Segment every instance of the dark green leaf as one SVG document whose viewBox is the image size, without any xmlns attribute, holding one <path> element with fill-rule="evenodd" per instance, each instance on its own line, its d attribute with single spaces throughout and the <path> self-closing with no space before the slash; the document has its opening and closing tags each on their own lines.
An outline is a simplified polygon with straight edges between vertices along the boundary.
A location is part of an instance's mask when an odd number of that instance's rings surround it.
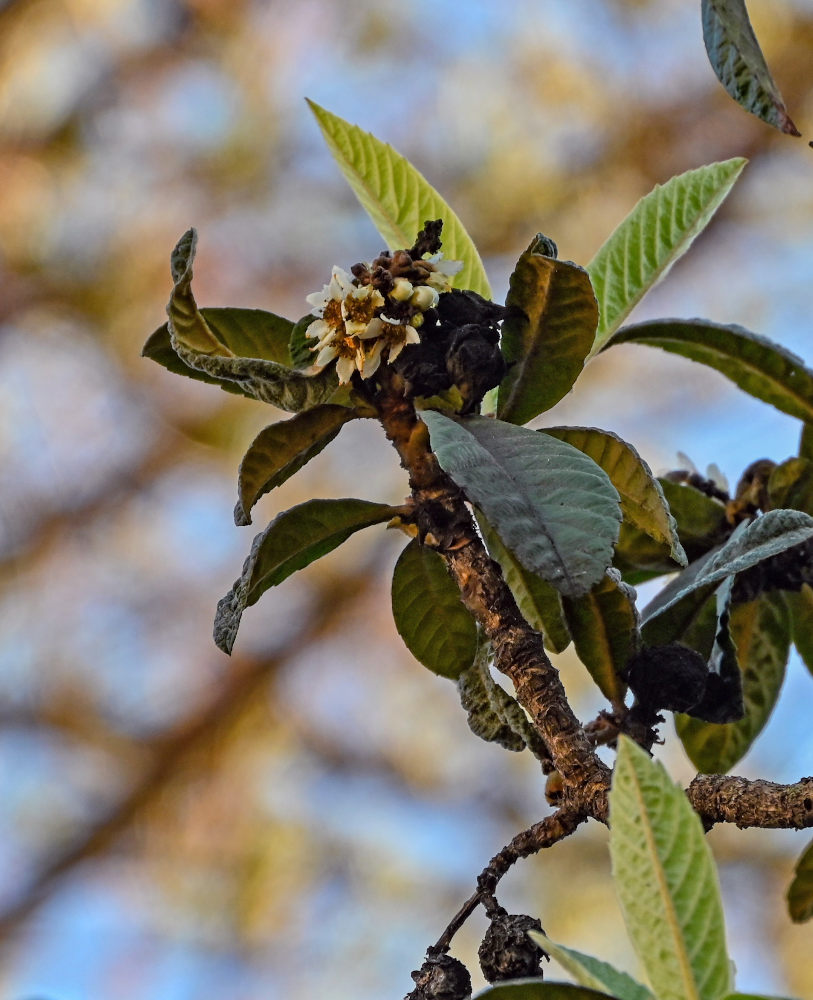
<svg viewBox="0 0 813 1000">
<path fill-rule="evenodd" d="M 788 907 L 791 918 L 794 922 L 800 923 L 809 920 L 813 915 L 813 842 L 811 842 L 800 857 L 795 867 L 793 879 L 787 893 Z"/>
<path fill-rule="evenodd" d="M 472 732 L 485 742 L 494 742 L 511 751 L 518 752 L 527 747 L 538 756 L 544 758 L 548 756 L 541 739 L 518 702 L 495 681 L 490 669 L 490 645 L 484 644 L 478 652 L 473 664 L 458 677 L 458 689 L 462 706 L 467 713 L 467 721 Z"/>
<path fill-rule="evenodd" d="M 725 577 L 739 573 L 813 537 L 813 517 L 797 511 L 779 510 L 769 512 L 750 523 L 741 525 L 726 543 L 697 564 L 693 564 L 665 589 L 670 599 L 665 600 L 659 595 L 643 612 L 643 635 L 648 644 L 655 645 L 670 641 L 661 637 L 665 626 L 667 634 L 671 632 L 670 621 L 684 614 L 687 607 L 700 605 Z"/>
<path fill-rule="evenodd" d="M 311 500 L 278 515 L 254 540 L 240 577 L 226 596 L 219 602 L 214 625 L 215 644 L 226 653 L 231 652 L 244 608 L 254 604 L 265 591 L 334 549 L 355 532 L 368 526 L 389 520 L 398 514 L 398 509 L 385 504 L 353 499 Z"/>
<path fill-rule="evenodd" d="M 770 73 L 752 28 L 744 0 L 702 0 L 702 21 L 704 42 L 712 68 L 728 93 L 745 109 L 779 130 L 794 136 L 800 135 L 789 116 L 781 95 Z"/>
<path fill-rule="evenodd" d="M 256 330 L 243 331 L 235 340 L 235 350 L 219 337 L 198 309 L 191 290 L 192 272 L 197 236 L 191 228 L 180 240 L 170 258 L 174 285 L 168 306 L 171 346 L 185 365 L 199 370 L 218 380 L 227 380 L 239 384 L 244 394 L 287 410 L 297 412 L 328 401 L 339 388 L 334 366 L 328 366 L 320 372 L 307 373 L 293 369 L 272 359 L 239 354 L 237 350 L 256 350 Z M 288 321 L 280 321 L 288 328 L 278 332 L 280 340 L 285 340 L 285 353 L 293 325 Z M 283 347 L 275 340 L 276 347 L 269 353 L 278 353 Z M 233 324 L 228 328 L 233 332 L 237 327 Z"/>
<path fill-rule="evenodd" d="M 293 326 L 289 320 L 261 310 L 230 308 L 207 308 L 199 310 L 202 318 L 218 340 L 228 346 L 234 354 L 267 359 L 284 365 L 289 362 L 287 342 Z M 168 324 L 166 323 L 153 333 L 144 345 L 142 356 L 149 358 L 174 373 L 212 384 L 220 385 L 223 390 L 253 398 L 252 394 L 245 391 L 239 382 L 219 378 L 185 364 L 173 349 Z"/>
<path fill-rule="evenodd" d="M 804 423 L 800 434 L 799 453 L 799 457 L 813 461 L 813 423 Z"/>
<path fill-rule="evenodd" d="M 544 428 L 544 433 L 549 434 L 574 446 L 594 460 L 607 474 L 620 496 L 623 517 L 635 528 L 668 547 L 670 556 L 680 567 L 687 564 L 686 557 L 680 542 L 675 521 L 670 512 L 661 487 L 648 466 L 633 447 L 615 434 L 594 428 L 576 427 Z"/>
<path fill-rule="evenodd" d="M 682 320 L 664 319 L 631 325 L 620 330 L 610 343 L 640 343 L 660 348 L 713 368 L 734 382 L 740 389 L 788 414 L 803 420 L 813 420 L 813 371 L 805 367 L 801 359 L 784 348 L 737 325 L 723 325 L 700 319 Z"/>
<path fill-rule="evenodd" d="M 658 185 L 638 203 L 607 239 L 587 267 L 599 306 L 600 318 L 591 356 L 599 352 L 646 293 L 658 283 L 704 229 L 735 183 L 746 163 L 743 158 L 736 158 L 688 171 L 672 178 L 665 185 Z"/>
<path fill-rule="evenodd" d="M 563 606 L 566 619 L 578 655 L 605 697 L 618 709 L 623 705 L 626 685 L 621 676 L 632 656 L 637 652 L 639 645 L 638 615 L 635 605 L 635 591 L 621 581 L 619 572 L 610 568 L 600 583 L 587 594 L 577 598 L 563 597 Z"/>
<path fill-rule="evenodd" d="M 593 341 L 598 320 L 598 309 L 587 272 L 574 264 L 527 251 L 521 256 L 511 277 L 506 304 L 509 311 L 502 328 L 501 348 L 509 369 L 498 390 L 497 417 L 512 423 L 523 424 L 550 408 L 569 392 L 581 371 Z"/>
<path fill-rule="evenodd" d="M 287 480 L 330 443 L 337 435 L 343 424 L 355 417 L 353 411 L 345 407 L 330 405 L 320 405 L 297 415 L 290 419 L 270 425 L 260 432 L 251 444 L 240 465 L 238 480 L 238 501 L 234 511 L 235 523 L 240 527 L 251 523 L 251 509 L 259 498 Z"/>
<path fill-rule="evenodd" d="M 512 592 L 523 616 L 529 624 L 543 634 L 545 645 L 554 652 L 560 653 L 570 644 L 571 638 L 564 616 L 561 596 L 555 588 L 539 576 L 525 569 L 505 547 L 485 517 L 478 510 L 477 521 L 490 555 L 500 564 L 506 581 Z"/>
<path fill-rule="evenodd" d="M 306 337 L 306 331 L 314 320 L 313 314 L 307 314 L 294 325 L 291 331 L 288 346 L 288 351 L 292 365 L 297 369 L 305 369 L 314 363 L 314 356 L 312 349 L 316 343 L 315 339 Z"/>
<path fill-rule="evenodd" d="M 523 979 L 508 981 L 487 988 L 475 996 L 473 1000 L 608 1000 L 608 994 L 568 983 L 544 982 L 540 979 Z"/>
<path fill-rule="evenodd" d="M 477 630 L 475 622 L 461 601 L 459 589 L 449 575 L 444 561 L 438 553 L 412 540 L 403 551 L 396 564 L 392 581 L 392 609 L 396 627 L 410 652 L 421 664 L 436 674 L 456 680 L 473 663 L 477 649 Z"/>
<path fill-rule="evenodd" d="M 474 416 L 458 422 L 435 411 L 424 411 L 421 416 L 429 428 L 432 447 L 442 468 L 484 514 L 504 544 L 526 569 L 541 576 L 564 594 L 575 596 L 588 592 L 602 578 L 611 561 L 621 516 L 618 495 L 605 473 L 592 460 L 573 447 L 550 436 L 493 419 Z"/>
<path fill-rule="evenodd" d="M 680 715 L 676 716 L 676 728 L 688 755 L 697 769 L 705 773 L 724 773 L 730 770 L 746 753 L 766 724 L 773 710 L 783 682 L 790 643 L 790 629 L 787 609 L 781 593 L 762 594 L 757 600 L 733 607 L 730 618 L 730 629 L 741 671 L 745 714 L 739 721 L 722 724 L 715 724 Z"/>
<path fill-rule="evenodd" d="M 807 584 L 803 584 L 799 592 L 785 592 L 785 596 L 789 606 L 791 614 L 792 639 L 799 655 L 812 675 L 813 673 L 813 589 Z"/>
<path fill-rule="evenodd" d="M 813 515 L 813 462 L 803 458 L 791 458 L 773 468 L 768 481 L 768 493 L 772 508 L 794 508 Z"/>
</svg>

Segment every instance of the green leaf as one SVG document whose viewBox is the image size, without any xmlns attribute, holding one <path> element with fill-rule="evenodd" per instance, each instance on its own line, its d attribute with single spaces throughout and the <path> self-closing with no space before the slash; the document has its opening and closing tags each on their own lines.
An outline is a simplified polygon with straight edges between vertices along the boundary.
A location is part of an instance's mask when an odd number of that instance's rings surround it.
<svg viewBox="0 0 813 1000">
<path fill-rule="evenodd" d="M 655 645 L 670 641 L 661 635 L 665 624 L 679 616 L 689 607 L 702 603 L 724 578 L 743 571 L 813 537 L 813 517 L 797 511 L 778 510 L 768 512 L 749 524 L 743 523 L 725 544 L 697 565 L 692 565 L 675 579 L 665 590 L 668 600 L 659 595 L 643 612 L 643 633 L 646 643 Z"/>
<path fill-rule="evenodd" d="M 791 614 L 792 639 L 799 655 L 812 675 L 813 673 L 813 626 L 813 589 L 807 584 L 803 584 L 799 592 L 785 592 L 785 596 L 789 606 Z"/>
<path fill-rule="evenodd" d="M 260 432 L 250 446 L 241 463 L 238 478 L 238 501 L 234 511 L 235 523 L 240 527 L 251 523 L 251 509 L 259 498 L 287 480 L 330 443 L 345 423 L 354 418 L 353 411 L 345 407 L 330 405 L 320 405 L 297 415 L 290 419 L 270 425 Z"/>
<path fill-rule="evenodd" d="M 483 514 L 477 510 L 478 526 L 491 556 L 500 564 L 504 577 L 516 600 L 523 617 L 534 628 L 543 634 L 546 647 L 556 653 L 560 653 L 570 644 L 571 638 L 564 616 L 561 596 L 557 590 L 539 576 L 527 570 L 518 562 L 504 545 Z"/>
<path fill-rule="evenodd" d="M 623 583 L 617 570 L 609 569 L 602 580 L 588 594 L 575 598 L 563 597 L 562 601 L 566 620 L 577 654 L 604 695 L 616 708 L 622 708 L 626 687 L 622 675 L 630 659 L 638 650 L 640 644 L 639 619 L 635 604 L 635 590 Z"/>
<path fill-rule="evenodd" d="M 813 423 L 807 422 L 803 424 L 800 435 L 799 450 L 799 457 L 813 461 Z"/>
<path fill-rule="evenodd" d="M 741 672 L 745 714 L 740 720 L 719 725 L 684 715 L 675 715 L 676 730 L 690 759 L 698 771 L 705 773 L 726 773 L 744 756 L 766 724 L 773 710 L 784 679 L 790 644 L 790 623 L 782 593 L 763 593 L 757 600 L 732 607 L 729 626 Z"/>
<path fill-rule="evenodd" d="M 217 340 L 227 346 L 231 352 L 237 355 L 261 358 L 283 364 L 289 364 L 288 342 L 293 326 L 289 320 L 261 310 L 230 308 L 207 308 L 200 309 L 200 315 Z M 141 353 L 170 371 L 196 380 L 219 385 L 226 391 L 251 397 L 251 393 L 245 392 L 240 383 L 218 378 L 185 364 L 172 347 L 169 326 L 166 322 L 149 337 Z"/>
<path fill-rule="evenodd" d="M 679 538 L 690 562 L 694 561 L 711 549 L 725 542 L 732 532 L 732 528 L 727 520 L 725 507 L 721 502 L 710 497 L 689 484 L 677 484 L 665 478 L 659 478 L 659 482 L 671 512 L 676 521 Z"/>
<path fill-rule="evenodd" d="M 776 508 L 791 508 L 800 510 L 813 515 L 813 462 L 804 458 L 791 458 L 773 468 L 768 481 L 768 491 L 771 507 Z"/>
<path fill-rule="evenodd" d="M 432 447 L 442 468 L 484 514 L 504 544 L 527 571 L 538 574 L 564 594 L 575 596 L 586 593 L 602 578 L 612 559 L 612 550 L 620 522 L 619 496 L 603 471 L 592 460 L 573 447 L 550 436 L 493 419 L 472 416 L 458 422 L 436 411 L 424 411 L 421 415 L 429 428 Z"/>
<path fill-rule="evenodd" d="M 288 350 L 290 361 L 294 368 L 301 369 L 307 368 L 314 363 L 314 356 L 312 349 L 315 345 L 315 340 L 306 336 L 306 332 L 314 320 L 314 316 L 310 313 L 298 320 L 291 330 L 288 345 Z"/>
<path fill-rule="evenodd" d="M 799 858 L 794 870 L 794 876 L 788 890 L 787 896 L 789 913 L 793 921 L 798 923 L 805 922 L 813 916 L 813 842 L 811 842 Z"/>
<path fill-rule="evenodd" d="M 339 388 L 334 366 L 328 366 L 320 372 L 307 373 L 293 369 L 268 358 L 241 355 L 218 336 L 197 307 L 191 289 L 192 271 L 197 239 L 196 230 L 191 229 L 180 239 L 170 259 L 174 285 L 168 307 L 171 346 L 183 363 L 220 381 L 225 380 L 239 384 L 242 393 L 285 410 L 297 412 L 328 401 Z M 235 348 L 253 350 L 258 339 L 252 329 L 247 337 L 238 337 Z M 272 353 L 278 354 L 281 349 L 279 336 Z M 291 323 L 287 328 L 288 340 L 293 327 Z"/>
<path fill-rule="evenodd" d="M 436 674 L 456 680 L 471 665 L 477 651 L 477 627 L 472 617 L 461 601 L 459 589 L 449 575 L 444 561 L 438 553 L 414 540 L 404 549 L 395 566 L 391 589 L 393 617 L 398 631 L 413 656 L 424 666 Z"/>
<path fill-rule="evenodd" d="M 229 592 L 218 604 L 214 627 L 215 644 L 227 654 L 231 653 L 244 609 L 254 604 L 264 592 L 337 547 L 355 532 L 368 526 L 387 521 L 398 514 L 398 509 L 385 504 L 353 499 L 325 500 L 316 499 L 300 504 L 278 515 L 254 540 L 240 577 Z"/>
<path fill-rule="evenodd" d="M 723 912 L 716 869 L 701 823 L 680 787 L 673 783 L 664 769 L 624 735 L 620 739 L 610 800 L 610 850 L 613 873 L 623 915 L 633 944 L 659 1000 L 717 1000 L 732 989 L 731 970 L 726 947 Z"/>
<path fill-rule="evenodd" d="M 641 200 L 604 243 L 587 268 L 599 305 L 600 319 L 590 357 L 601 350 L 647 291 L 657 284 L 703 230 L 731 189 L 747 161 L 741 158 L 734 158 L 686 172 L 655 188 Z"/>
<path fill-rule="evenodd" d="M 661 486 L 646 463 L 632 446 L 613 433 L 594 428 L 578 427 L 554 427 L 544 429 L 544 433 L 549 434 L 572 445 L 593 459 L 607 474 L 620 496 L 623 518 L 635 528 L 668 547 L 671 558 L 681 567 L 688 563 L 679 538 L 677 525 L 670 511 Z"/>
<path fill-rule="evenodd" d="M 475 246 L 460 220 L 440 195 L 412 165 L 389 145 L 367 132 L 308 100 L 309 106 L 315 117 L 330 151 L 366 212 L 391 250 L 410 248 L 426 221 L 441 218 L 443 222 L 442 238 L 444 258 L 463 261 L 463 268 L 453 281 L 459 289 L 470 289 L 490 300 L 491 292 L 482 262 Z"/>
<path fill-rule="evenodd" d="M 512 423 L 523 424 L 552 407 L 569 392 L 580 373 L 592 345 L 598 320 L 598 308 L 587 271 L 570 262 L 562 261 L 527 251 L 521 256 L 511 277 L 506 304 L 509 310 L 502 327 L 501 349 L 509 368 L 498 390 L 497 417 Z"/>
<path fill-rule="evenodd" d="M 664 319 L 635 324 L 620 330 L 612 340 L 612 344 L 639 343 L 656 347 L 706 365 L 720 372 L 744 391 L 788 414 L 803 420 L 813 420 L 813 373 L 800 358 L 784 348 L 737 325 L 724 325 L 700 319 L 683 320 Z"/>
<path fill-rule="evenodd" d="M 521 979 L 501 983 L 487 988 L 475 996 L 473 1000 L 608 1000 L 608 994 L 572 984 L 543 981 L 539 979 Z"/>
<path fill-rule="evenodd" d="M 764 995 L 746 994 L 737 992 L 728 995 L 724 1000 L 788 1000 L 788 998 L 784 998 Z"/>
<path fill-rule="evenodd" d="M 744 0 L 702 0 L 702 19 L 704 43 L 712 68 L 729 95 L 745 109 L 784 133 L 796 136 L 801 135 L 790 118 L 780 93 L 770 73 L 751 25 Z"/>
<path fill-rule="evenodd" d="M 653 996 L 649 989 L 625 973 L 616 969 L 608 963 L 591 956 L 552 942 L 543 934 L 536 931 L 529 931 L 528 935 L 537 944 L 547 952 L 582 986 L 608 993 L 619 1000 L 653 1000 Z"/>
<path fill-rule="evenodd" d="M 511 751 L 518 752 L 527 747 L 541 759 L 548 757 L 543 741 L 516 700 L 497 683 L 490 670 L 490 645 L 486 643 L 481 646 L 472 665 L 458 676 L 458 690 L 462 706 L 467 713 L 468 726 L 473 733 L 486 742 L 494 742 Z"/>
</svg>

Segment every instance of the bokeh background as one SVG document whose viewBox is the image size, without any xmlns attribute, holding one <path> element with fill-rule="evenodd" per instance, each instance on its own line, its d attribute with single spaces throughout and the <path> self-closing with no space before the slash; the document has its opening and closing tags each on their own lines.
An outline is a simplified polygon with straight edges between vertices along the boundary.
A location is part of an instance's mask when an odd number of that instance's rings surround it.
<svg viewBox="0 0 813 1000">
<path fill-rule="evenodd" d="M 423 671 L 400 644 L 389 611 L 388 576 L 404 538 L 372 528 L 276 590 L 246 615 L 233 658 L 220 655 L 209 638 L 214 606 L 238 573 L 253 533 L 231 524 L 238 459 L 256 432 L 282 414 L 170 374 L 138 356 L 143 342 L 164 319 L 170 249 L 189 224 L 200 229 L 196 290 L 200 304 L 262 307 L 296 318 L 334 265 L 372 257 L 382 246 L 322 144 L 305 95 L 379 135 L 407 155 L 454 205 L 480 247 L 498 298 L 504 295 L 512 263 L 539 229 L 556 239 L 562 257 L 585 263 L 640 196 L 679 171 L 740 154 L 752 162 L 712 226 L 636 315 L 694 315 L 743 324 L 812 359 L 813 150 L 746 116 L 722 91 L 704 58 L 697 5 L 678 0 L 377 1 L 298 0 L 8 0 L 0 5 L 0 851 L 0 994 L 13 1000 L 186 1000 L 191 998 L 378 1000 L 407 993 L 413 970 L 499 846 L 547 811 L 534 764 L 470 737 L 452 685 Z M 797 449 L 798 423 L 738 393 L 712 372 L 643 347 L 622 347 L 597 359 L 549 420 L 606 426 L 633 442 L 656 470 L 674 468 L 681 449 L 700 467 L 715 461 L 733 482 L 755 457 L 786 458 Z M 713 833 L 741 986 L 813 997 L 809 928 L 790 926 L 782 897 L 804 834 Z M 504 881 L 505 905 L 538 915 L 553 938 L 636 971 L 610 884 L 605 830 L 595 827 L 520 867 Z M 378 428 L 359 420 L 290 483 L 261 502 L 255 522 L 314 495 L 401 501 L 406 481 Z M 813 127 L 813 11 L 808 0 L 752 3 L 754 25 L 794 118 L 808 139 Z M 739 773 L 790 782 L 811 771 L 810 678 L 794 659 L 778 711 Z M 559 662 L 573 702 L 586 719 L 600 707 L 568 653 Z M 458 936 L 456 953 L 471 965 L 484 924 L 477 917 Z M 668 727 L 664 757 L 678 778 L 691 772 Z"/>
</svg>

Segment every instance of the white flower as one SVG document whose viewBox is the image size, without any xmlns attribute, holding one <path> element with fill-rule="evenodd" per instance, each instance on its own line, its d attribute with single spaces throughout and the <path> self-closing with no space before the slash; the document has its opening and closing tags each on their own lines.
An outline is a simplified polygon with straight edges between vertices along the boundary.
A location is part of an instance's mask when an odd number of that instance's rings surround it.
<svg viewBox="0 0 813 1000">
<path fill-rule="evenodd" d="M 451 291 L 451 278 L 463 268 L 463 261 L 444 260 L 441 252 L 428 258 L 423 263 L 431 264 L 431 269 L 425 283 L 440 293 Z"/>
<path fill-rule="evenodd" d="M 390 363 L 396 359 L 406 345 L 420 343 L 420 338 L 414 326 L 407 324 L 402 324 L 388 318 L 382 314 L 380 318 L 373 319 L 368 329 L 368 337 L 377 337 L 376 346 L 380 345 L 380 349 L 388 347 L 388 359 Z"/>
</svg>

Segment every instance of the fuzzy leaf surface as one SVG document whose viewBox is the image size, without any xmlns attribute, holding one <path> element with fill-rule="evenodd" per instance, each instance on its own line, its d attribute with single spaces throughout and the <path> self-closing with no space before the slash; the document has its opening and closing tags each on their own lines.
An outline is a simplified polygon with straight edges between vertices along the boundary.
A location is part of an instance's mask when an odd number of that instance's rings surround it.
<svg viewBox="0 0 813 1000">
<path fill-rule="evenodd" d="M 731 972 L 726 945 L 724 922 L 717 872 L 700 820 L 692 809 L 682 789 L 671 781 L 664 768 L 626 737 L 620 738 L 610 799 L 610 852 L 615 883 L 628 932 L 658 1000 L 717 1000 L 732 990 Z"/>
<path fill-rule="evenodd" d="M 487 299 L 491 299 L 491 291 L 479 253 L 460 220 L 442 197 L 406 158 L 371 134 L 308 100 L 309 106 L 315 117 L 330 151 L 355 194 L 390 250 L 410 248 L 426 221 L 441 218 L 443 222 L 442 240 L 444 258 L 463 261 L 464 265 L 453 281 L 456 288 L 473 290 Z"/>
<path fill-rule="evenodd" d="M 705 773 L 726 773 L 744 756 L 766 724 L 774 708 L 784 679 L 790 644 L 790 624 L 788 612 L 782 594 L 774 592 L 762 594 L 757 600 L 732 607 L 729 619 L 729 627 L 742 677 L 742 690 L 745 713 L 743 718 L 734 722 L 715 724 L 685 715 L 675 715 L 676 730 L 690 759 L 698 771 Z"/>
<path fill-rule="evenodd" d="M 726 543 L 697 565 L 693 564 L 673 581 L 664 591 L 669 600 L 658 594 L 643 612 L 643 632 L 645 640 L 652 645 L 672 641 L 660 635 L 665 626 L 669 632 L 669 622 L 682 614 L 687 607 L 703 602 L 724 578 L 743 571 L 813 537 L 813 517 L 799 511 L 777 510 L 770 511 L 748 525 L 743 524 Z"/>
<path fill-rule="evenodd" d="M 551 982 L 538 979 L 521 979 L 501 983 L 487 988 L 474 996 L 473 1000 L 608 1000 L 608 994 L 572 984 Z"/>
<path fill-rule="evenodd" d="M 472 616 L 461 602 L 459 590 L 447 571 L 445 563 L 438 553 L 414 540 L 404 548 L 395 566 L 391 589 L 392 611 L 397 630 L 412 654 L 424 667 L 441 676 L 456 679 L 471 666 L 477 651 L 477 628 Z"/>
<path fill-rule="evenodd" d="M 678 534 L 677 524 L 670 511 L 660 484 L 634 447 L 613 433 L 595 428 L 579 427 L 555 427 L 544 429 L 544 433 L 549 434 L 572 445 L 593 459 L 607 474 L 620 496 L 623 517 L 636 529 L 668 547 L 670 556 L 678 565 L 685 566 L 687 562 Z"/>
<path fill-rule="evenodd" d="M 611 344 L 638 343 L 660 348 L 717 370 L 744 391 L 788 414 L 803 420 L 813 420 L 813 373 L 800 358 L 784 348 L 737 325 L 723 325 L 700 319 L 681 320 L 663 319 L 634 324 L 619 330 Z"/>
<path fill-rule="evenodd" d="M 388 521 L 398 513 L 397 509 L 385 504 L 353 499 L 325 500 L 317 499 L 300 504 L 278 515 L 254 540 L 240 577 L 226 596 L 219 601 L 215 619 L 214 636 L 216 645 L 226 653 L 231 652 L 243 611 L 258 601 L 264 592 L 337 547 L 355 532 L 371 525 Z"/>
<path fill-rule="evenodd" d="M 745 109 L 784 133 L 797 136 L 801 135 L 787 113 L 785 104 L 768 68 L 750 22 L 744 0 L 701 0 L 704 43 L 712 68 L 729 95 Z"/>
<path fill-rule="evenodd" d="M 580 596 L 601 580 L 610 562 L 621 519 L 618 495 L 606 474 L 591 459 L 568 444 L 544 434 L 488 418 L 470 417 L 458 422 L 433 410 L 420 414 L 429 427 L 431 444 L 442 468 L 484 514 L 504 544 L 525 569 L 540 575 L 564 595 Z"/>
<path fill-rule="evenodd" d="M 478 526 L 491 556 L 500 564 L 505 579 L 515 598 L 523 616 L 529 624 L 543 634 L 546 647 L 556 653 L 562 652 L 572 641 L 564 615 L 561 596 L 555 588 L 539 576 L 527 570 L 518 562 L 504 545 L 485 517 L 478 510 L 477 515 Z"/>
<path fill-rule="evenodd" d="M 524 424 L 550 408 L 569 392 L 581 371 L 592 345 L 598 321 L 598 308 L 587 271 L 575 264 L 530 252 L 522 254 L 511 277 L 506 304 L 509 310 L 502 327 L 501 349 L 509 368 L 498 390 L 497 417 L 516 424 Z"/>
<path fill-rule="evenodd" d="M 809 920 L 813 915 L 813 842 L 811 842 L 799 858 L 794 870 L 794 876 L 788 890 L 787 897 L 789 913 L 793 921 L 799 923 Z"/>
<path fill-rule="evenodd" d="M 251 510 L 258 499 L 291 477 L 335 438 L 344 424 L 354 418 L 354 413 L 346 407 L 324 404 L 300 413 L 289 419 L 272 424 L 261 431 L 249 447 L 240 465 L 238 477 L 238 501 L 234 512 L 235 522 L 239 527 L 251 524 Z"/>
<path fill-rule="evenodd" d="M 792 639 L 799 655 L 813 676 L 813 629 L 810 625 L 813 621 L 813 589 L 808 584 L 804 584 L 799 592 L 786 592 L 785 596 L 789 606 L 791 614 Z"/>
<path fill-rule="evenodd" d="M 589 593 L 577 598 L 563 597 L 562 601 L 566 620 L 578 656 L 605 697 L 615 706 L 621 706 L 627 687 L 621 676 L 632 656 L 637 652 L 640 642 L 639 619 L 635 604 L 635 591 L 622 581 L 619 572 L 611 567 L 600 582 Z"/>
<path fill-rule="evenodd" d="M 197 239 L 196 231 L 190 228 L 177 244 L 171 256 L 171 268 L 174 286 L 167 309 L 169 316 L 168 326 L 172 348 L 185 365 L 203 372 L 217 380 L 234 382 L 242 393 L 285 410 L 297 412 L 328 401 L 339 388 L 334 365 L 309 374 L 267 358 L 241 355 L 218 336 L 197 307 L 191 288 Z M 256 344 L 258 337 L 241 335 L 234 347 L 242 349 Z M 276 354 L 282 349 L 278 344 L 272 352 Z M 291 323 L 287 329 L 288 339 L 293 328 Z"/>
<path fill-rule="evenodd" d="M 600 317 L 591 357 L 603 348 L 647 291 L 658 283 L 704 229 L 733 186 L 747 161 L 741 158 L 735 158 L 685 172 L 656 187 L 640 201 L 603 244 L 587 268 L 598 301 Z"/>
<path fill-rule="evenodd" d="M 582 986 L 608 993 L 619 1000 L 654 1000 L 651 991 L 628 975 L 602 960 L 552 942 L 542 933 L 532 930 L 527 933 L 531 939 L 548 953 Z"/>
</svg>

